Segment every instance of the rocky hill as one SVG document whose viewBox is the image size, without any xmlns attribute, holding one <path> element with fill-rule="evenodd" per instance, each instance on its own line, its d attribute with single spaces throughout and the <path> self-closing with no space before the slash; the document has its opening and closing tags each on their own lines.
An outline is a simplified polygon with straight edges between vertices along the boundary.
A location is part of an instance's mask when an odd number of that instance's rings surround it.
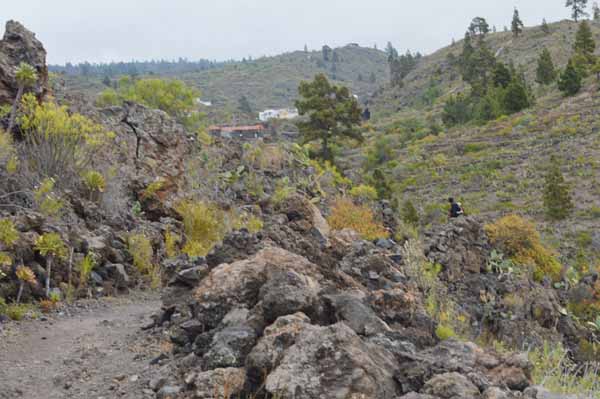
<svg viewBox="0 0 600 399">
<path fill-rule="evenodd" d="M 402 87 L 390 87 L 389 85 L 372 100 L 374 113 L 378 117 L 383 118 L 391 116 L 399 111 L 420 106 L 423 95 L 432 85 L 438 88 L 442 96 L 457 92 L 466 88 L 458 72 L 450 63 L 451 56 L 458 57 L 462 50 L 463 40 L 456 40 L 456 42 L 433 53 L 423 57 L 416 67 L 403 81 Z M 498 59 L 506 63 L 514 62 L 515 66 L 523 68 L 529 82 L 534 83 L 538 57 L 543 48 L 548 49 L 556 66 L 563 69 L 572 54 L 572 49 L 578 24 L 568 20 L 548 24 L 549 32 L 544 32 L 541 26 L 526 27 L 518 38 L 514 38 L 512 32 L 505 32 L 489 33 L 486 38 L 486 42 L 493 53 L 497 55 Z M 596 22 L 589 22 L 596 42 L 600 41 L 600 25 Z M 462 34 L 457 31 L 458 39 L 462 38 Z"/>
</svg>

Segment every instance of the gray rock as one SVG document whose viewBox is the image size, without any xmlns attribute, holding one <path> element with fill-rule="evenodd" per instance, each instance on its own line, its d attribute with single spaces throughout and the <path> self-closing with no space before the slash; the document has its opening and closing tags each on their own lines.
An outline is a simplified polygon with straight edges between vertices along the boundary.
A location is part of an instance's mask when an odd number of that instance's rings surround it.
<svg viewBox="0 0 600 399">
<path fill-rule="evenodd" d="M 368 336 L 391 331 L 390 327 L 382 320 L 380 319 L 370 307 L 364 304 L 357 294 L 347 293 L 349 294 L 329 295 L 324 297 L 334 312 L 337 319 L 344 322 L 358 334 Z"/>
<path fill-rule="evenodd" d="M 256 333 L 254 329 L 247 326 L 234 326 L 228 327 L 214 335 L 208 351 L 204 354 L 203 359 L 204 363 L 208 369 L 220 368 L 237 367 L 243 366 L 246 357 L 254 345 L 257 339 Z"/>
<path fill-rule="evenodd" d="M 278 366 L 268 375 L 265 386 L 267 392 L 271 394 L 279 394 L 283 397 L 293 397 L 297 399 L 309 399 L 320 398 L 327 399 L 360 397 L 390 399 L 396 396 L 396 385 L 393 379 L 393 375 L 397 362 L 393 355 L 382 348 L 363 342 L 357 334 L 342 322 L 328 327 L 313 326 L 300 332 L 294 344 L 286 352 Z"/>
<path fill-rule="evenodd" d="M 158 398 L 156 399 L 173 399 L 174 395 L 176 395 L 182 392 L 183 391 L 182 387 L 178 386 L 174 386 L 168 385 L 167 386 L 163 386 L 157 393 L 156 397 Z"/>
<path fill-rule="evenodd" d="M 448 373 L 437 375 L 425 383 L 423 391 L 425 393 L 437 396 L 444 399 L 478 399 L 480 393 L 476 386 L 463 375 L 455 372 Z"/>
</svg>

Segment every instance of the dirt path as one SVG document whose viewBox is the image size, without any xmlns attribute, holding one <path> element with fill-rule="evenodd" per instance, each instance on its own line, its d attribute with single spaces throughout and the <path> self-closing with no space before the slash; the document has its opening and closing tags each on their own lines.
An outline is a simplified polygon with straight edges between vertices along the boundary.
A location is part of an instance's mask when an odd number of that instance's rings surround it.
<svg viewBox="0 0 600 399">
<path fill-rule="evenodd" d="M 152 354 L 148 349 L 152 345 L 140 343 L 140 327 L 148 323 L 149 317 L 160 308 L 160 303 L 151 297 L 142 300 L 127 300 L 114 303 L 102 303 L 99 309 L 84 309 L 71 316 L 64 316 L 9 325 L 0 334 L 0 398 L 51 399 L 76 398 L 95 399 L 124 398 L 139 399 L 155 396 L 144 389 L 140 376 L 148 367 Z"/>
</svg>

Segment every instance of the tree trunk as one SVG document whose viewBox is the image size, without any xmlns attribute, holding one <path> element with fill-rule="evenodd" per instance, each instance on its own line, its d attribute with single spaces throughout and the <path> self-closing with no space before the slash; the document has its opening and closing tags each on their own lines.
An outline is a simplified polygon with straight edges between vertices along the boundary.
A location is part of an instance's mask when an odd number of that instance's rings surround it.
<svg viewBox="0 0 600 399">
<path fill-rule="evenodd" d="M 15 124 L 17 111 L 24 91 L 24 88 L 21 84 L 18 89 L 16 97 L 14 102 L 12 106 L 9 121 L 8 130 L 9 134 L 13 129 Z"/>
<path fill-rule="evenodd" d="M 49 297 L 50 293 L 50 277 L 53 259 L 53 257 L 52 256 L 48 256 L 46 263 L 46 276 L 45 285 L 46 297 Z"/>
<path fill-rule="evenodd" d="M 19 304 L 20 302 L 24 287 L 24 281 L 20 281 L 20 284 L 16 300 L 16 303 Z"/>
</svg>

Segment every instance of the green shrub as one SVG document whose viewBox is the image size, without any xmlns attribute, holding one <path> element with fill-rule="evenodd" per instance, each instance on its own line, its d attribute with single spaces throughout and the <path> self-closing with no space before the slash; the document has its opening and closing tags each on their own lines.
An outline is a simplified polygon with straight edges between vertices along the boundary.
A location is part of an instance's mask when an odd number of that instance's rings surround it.
<svg viewBox="0 0 600 399">
<path fill-rule="evenodd" d="M 437 338 L 443 341 L 456 336 L 456 334 L 452 327 L 439 324 L 435 331 Z"/>
<path fill-rule="evenodd" d="M 353 187 L 350 191 L 350 195 L 357 200 L 364 202 L 373 201 L 377 200 L 378 196 L 377 191 L 374 187 L 367 185 L 360 185 Z"/>
<path fill-rule="evenodd" d="M 350 199 L 344 198 L 339 198 L 333 204 L 330 215 L 327 219 L 331 228 L 335 230 L 352 229 L 358 233 L 366 240 L 372 241 L 381 238 L 387 238 L 389 234 L 381 223 L 375 220 L 374 214 L 370 208 L 365 205 L 356 205 Z"/>
<path fill-rule="evenodd" d="M 88 283 L 89 277 L 95 265 L 95 259 L 94 254 L 91 252 L 85 256 L 79 264 L 79 284 L 81 288 Z"/>
<path fill-rule="evenodd" d="M 543 386 L 550 391 L 560 394 L 573 394 L 580 395 L 587 398 L 600 398 L 600 387 L 597 382 L 600 381 L 600 370 L 597 365 L 591 364 L 587 367 L 582 367 L 574 363 L 570 358 L 568 351 L 559 343 L 554 342 L 552 343 L 545 343 L 541 348 L 537 348 L 529 352 L 529 360 L 533 366 L 532 379 L 534 384 Z"/>
<path fill-rule="evenodd" d="M 529 267 L 532 269 L 534 279 L 540 281 L 546 276 L 550 277 L 554 282 L 560 281 L 562 267 L 553 251 L 545 247 L 541 242 L 540 236 L 533 223 L 517 215 L 512 214 L 504 217 L 491 224 L 486 225 L 485 229 L 492 244 L 501 251 L 512 259 L 516 264 Z"/>
<path fill-rule="evenodd" d="M 128 239 L 128 248 L 129 252 L 133 258 L 133 264 L 141 274 L 147 274 L 153 268 L 153 259 L 154 255 L 152 245 L 149 238 L 144 233 L 136 233 L 130 235 Z"/>
<path fill-rule="evenodd" d="M 83 176 L 83 180 L 86 187 L 90 192 L 104 192 L 106 185 L 106 181 L 104 177 L 100 172 L 94 171 L 87 171 Z"/>
<path fill-rule="evenodd" d="M 15 227 L 13 222 L 9 219 L 0 219 L 0 242 L 6 246 L 10 247 L 18 240 L 19 234 Z"/>
<path fill-rule="evenodd" d="M 186 241 L 182 251 L 191 257 L 206 256 L 210 251 L 223 237 L 227 230 L 224 213 L 214 205 L 203 202 L 195 202 L 185 200 L 176 205 L 176 210 L 183 219 L 185 238 Z"/>
</svg>

